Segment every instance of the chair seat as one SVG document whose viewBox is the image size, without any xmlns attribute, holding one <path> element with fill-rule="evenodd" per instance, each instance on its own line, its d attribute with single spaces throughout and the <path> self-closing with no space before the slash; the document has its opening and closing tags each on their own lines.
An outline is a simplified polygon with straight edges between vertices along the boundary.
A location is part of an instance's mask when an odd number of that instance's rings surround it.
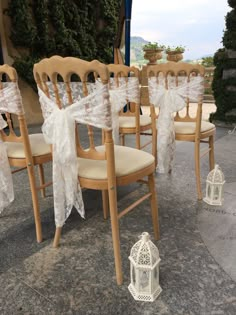
<svg viewBox="0 0 236 315">
<path fill-rule="evenodd" d="M 122 146 L 114 146 L 115 156 L 115 171 L 117 177 L 125 176 L 136 172 L 145 168 L 151 165 L 155 161 L 154 156 L 149 153 L 139 150 L 128 147 Z M 85 178 L 92 179 L 106 179 L 107 175 L 106 160 L 95 160 L 80 158 L 78 158 L 79 165 L 78 168 L 78 175 Z M 95 148 L 99 151 L 104 151 L 104 146 L 100 146 Z"/>
<path fill-rule="evenodd" d="M 174 122 L 175 132 L 177 134 L 194 134 L 195 132 L 196 127 L 196 123 L 194 122 L 182 122 L 176 121 Z M 215 125 L 209 122 L 203 121 L 201 123 L 201 132 L 205 132 L 215 128 Z"/>
<path fill-rule="evenodd" d="M 51 153 L 50 145 L 46 143 L 44 139 L 43 134 L 31 134 L 33 135 L 29 135 L 29 137 L 31 148 L 32 156 L 36 156 L 45 155 Z M 23 143 L 11 142 L 5 142 L 7 146 L 7 151 L 8 157 L 13 158 L 25 158 Z"/>
<path fill-rule="evenodd" d="M 136 127 L 135 118 L 134 116 L 119 116 L 119 127 L 122 128 L 134 128 Z M 147 115 L 140 115 L 140 126 L 146 126 L 151 124 L 151 117 Z"/>
</svg>

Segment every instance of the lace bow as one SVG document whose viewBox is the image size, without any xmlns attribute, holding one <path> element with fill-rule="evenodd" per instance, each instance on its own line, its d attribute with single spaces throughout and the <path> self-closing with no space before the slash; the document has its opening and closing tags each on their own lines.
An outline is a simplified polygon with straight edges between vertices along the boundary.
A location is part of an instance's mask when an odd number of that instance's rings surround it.
<svg viewBox="0 0 236 315">
<path fill-rule="evenodd" d="M 85 214 L 84 207 L 80 185 L 78 179 L 78 162 L 76 150 L 75 131 L 75 122 L 91 125 L 100 128 L 104 128 L 111 129 L 112 127 L 110 114 L 109 110 L 110 108 L 106 102 L 105 94 L 108 93 L 106 84 L 92 93 L 67 107 L 63 109 L 59 109 L 56 103 L 47 97 L 38 86 L 39 99 L 42 109 L 43 115 L 45 120 L 42 129 L 46 142 L 53 145 L 53 181 L 54 203 L 55 221 L 57 228 L 63 225 L 70 214 L 73 206 L 74 206 L 83 218 Z"/>
<path fill-rule="evenodd" d="M 111 111 L 112 109 L 112 119 L 113 137 L 115 144 L 119 144 L 119 113 L 124 107 L 127 103 L 128 102 L 134 102 L 139 104 L 140 96 L 139 87 L 139 83 L 138 78 L 134 77 L 128 77 L 126 82 L 126 78 L 119 77 L 121 78 L 118 78 L 118 85 L 115 78 L 110 78 L 109 85 L 109 90 L 110 98 L 112 106 Z M 99 86 L 102 84 L 99 80 L 97 80 L 95 85 Z"/>
<path fill-rule="evenodd" d="M 11 171 L 8 159 L 7 148 L 4 142 L 0 139 L 0 214 L 4 208 L 8 206 L 14 199 L 14 192 Z M 2 118 L 1 112 L 6 112 L 18 114 L 22 113 L 22 101 L 20 93 L 18 89 L 17 83 L 12 82 L 3 83 L 3 89 L 0 90 L 0 130 L 3 130 L 7 125 L 6 121 Z"/>
<path fill-rule="evenodd" d="M 166 173 L 171 171 L 173 163 L 175 150 L 175 142 L 174 119 L 174 113 L 183 109 L 186 105 L 186 100 L 188 97 L 190 101 L 197 102 L 202 95 L 203 91 L 203 84 L 202 86 L 203 78 L 201 77 L 192 77 L 188 83 L 186 77 L 178 77 L 178 86 L 175 86 L 175 78 L 171 77 L 168 77 L 168 89 L 166 89 L 164 79 L 159 78 L 158 83 L 155 77 L 150 77 L 148 82 L 150 102 L 155 106 L 160 108 L 157 125 L 158 133 L 157 147 L 158 151 L 158 171 L 161 173 Z"/>
</svg>

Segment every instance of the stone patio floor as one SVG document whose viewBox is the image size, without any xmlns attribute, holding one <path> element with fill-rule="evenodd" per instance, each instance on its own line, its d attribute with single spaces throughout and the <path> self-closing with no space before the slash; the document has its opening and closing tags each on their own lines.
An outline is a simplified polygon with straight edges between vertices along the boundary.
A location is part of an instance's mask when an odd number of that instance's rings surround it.
<svg viewBox="0 0 236 315">
<path fill-rule="evenodd" d="M 197 201 L 192 143 L 177 142 L 175 167 L 171 175 L 156 174 L 156 185 L 158 193 L 159 214 L 161 238 L 156 244 L 159 248 L 161 260 L 160 269 L 160 284 L 163 290 L 158 299 L 152 303 L 135 301 L 128 291 L 129 279 L 129 262 L 128 258 L 132 245 L 137 241 L 140 234 L 145 231 L 149 232 L 153 241 L 149 201 L 145 202 L 120 220 L 121 248 L 124 277 L 124 284 L 117 287 L 115 277 L 110 222 L 103 219 L 101 197 L 100 192 L 87 190 L 83 193 L 86 210 L 86 220 L 81 219 L 74 210 L 63 229 L 61 245 L 58 249 L 51 248 L 54 232 L 53 201 L 51 188 L 47 189 L 47 195 L 45 199 L 40 198 L 40 202 L 44 241 L 40 244 L 36 243 L 30 190 L 26 171 L 14 174 L 15 201 L 0 215 L 0 315 L 66 314 L 93 315 L 150 315 L 155 314 L 178 315 L 236 315 L 236 159 L 236 134 L 229 135 L 227 128 L 217 128 L 215 147 L 216 162 L 221 166 L 226 178 L 224 202 L 222 207 L 210 206 L 201 201 Z M 135 198 L 144 188 L 137 184 L 130 186 L 118 190 L 119 206 L 124 207 L 131 198 Z M 203 157 L 202 162 L 202 188 L 205 189 L 205 180 L 208 173 L 208 157 Z M 51 177 L 51 164 L 46 167 L 46 177 Z M 33 128 L 32 132 L 38 132 L 39 128 Z M 130 144 L 134 144 L 131 137 Z"/>
</svg>

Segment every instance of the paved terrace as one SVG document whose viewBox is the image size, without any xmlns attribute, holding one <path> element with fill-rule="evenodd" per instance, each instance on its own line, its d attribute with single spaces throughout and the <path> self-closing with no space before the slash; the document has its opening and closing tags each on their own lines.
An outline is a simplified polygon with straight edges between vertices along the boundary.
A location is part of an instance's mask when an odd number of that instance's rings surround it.
<svg viewBox="0 0 236 315">
<path fill-rule="evenodd" d="M 15 201 L 0 215 L 0 315 L 7 315 L 61 314 L 96 315 L 150 315 L 154 314 L 171 315 L 236 315 L 236 173 L 236 134 L 229 135 L 226 128 L 217 128 L 215 147 L 216 162 L 220 164 L 226 178 L 224 203 L 222 207 L 209 206 L 202 201 L 197 201 L 195 183 L 193 152 L 193 145 L 189 143 L 177 142 L 175 167 L 171 175 L 156 174 L 156 184 L 159 200 L 159 211 L 161 238 L 156 244 L 159 249 L 161 258 L 160 271 L 160 284 L 163 291 L 154 303 L 134 301 L 128 290 L 129 280 L 129 264 L 128 257 L 132 246 L 143 231 L 149 231 L 153 240 L 149 202 L 144 203 L 120 221 L 121 245 L 124 276 L 124 284 L 117 287 L 115 277 L 110 222 L 103 220 L 101 196 L 100 192 L 87 190 L 83 193 L 86 210 L 86 220 L 82 220 L 74 210 L 63 229 L 61 245 L 58 249 L 51 248 L 54 232 L 53 200 L 51 187 L 47 191 L 48 196 L 40 201 L 44 240 L 41 244 L 36 244 L 31 198 L 26 171 L 14 174 Z M 144 189 L 137 184 L 119 189 L 118 194 L 121 206 L 125 206 L 129 199 L 134 198 Z M 208 160 L 206 156 L 202 160 L 202 185 L 205 189 L 205 180 L 208 173 Z M 51 178 L 51 164 L 46 169 L 47 178 Z M 33 128 L 31 132 L 38 132 L 40 128 Z"/>
</svg>

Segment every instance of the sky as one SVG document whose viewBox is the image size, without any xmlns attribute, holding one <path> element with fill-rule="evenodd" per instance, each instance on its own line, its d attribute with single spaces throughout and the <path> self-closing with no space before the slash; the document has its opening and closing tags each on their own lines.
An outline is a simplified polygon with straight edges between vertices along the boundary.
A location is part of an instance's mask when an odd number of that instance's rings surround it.
<svg viewBox="0 0 236 315">
<path fill-rule="evenodd" d="M 225 27 L 225 15 L 233 9 L 228 6 L 227 0 L 183 0 L 179 1 L 175 0 L 133 0 L 131 26 L 131 36 L 140 36 L 149 41 L 171 46 L 176 46 L 181 45 L 187 47 L 183 57 L 186 59 L 195 59 L 200 58 L 206 55 L 213 55 L 215 51 L 222 47 L 222 38 Z"/>
</svg>

